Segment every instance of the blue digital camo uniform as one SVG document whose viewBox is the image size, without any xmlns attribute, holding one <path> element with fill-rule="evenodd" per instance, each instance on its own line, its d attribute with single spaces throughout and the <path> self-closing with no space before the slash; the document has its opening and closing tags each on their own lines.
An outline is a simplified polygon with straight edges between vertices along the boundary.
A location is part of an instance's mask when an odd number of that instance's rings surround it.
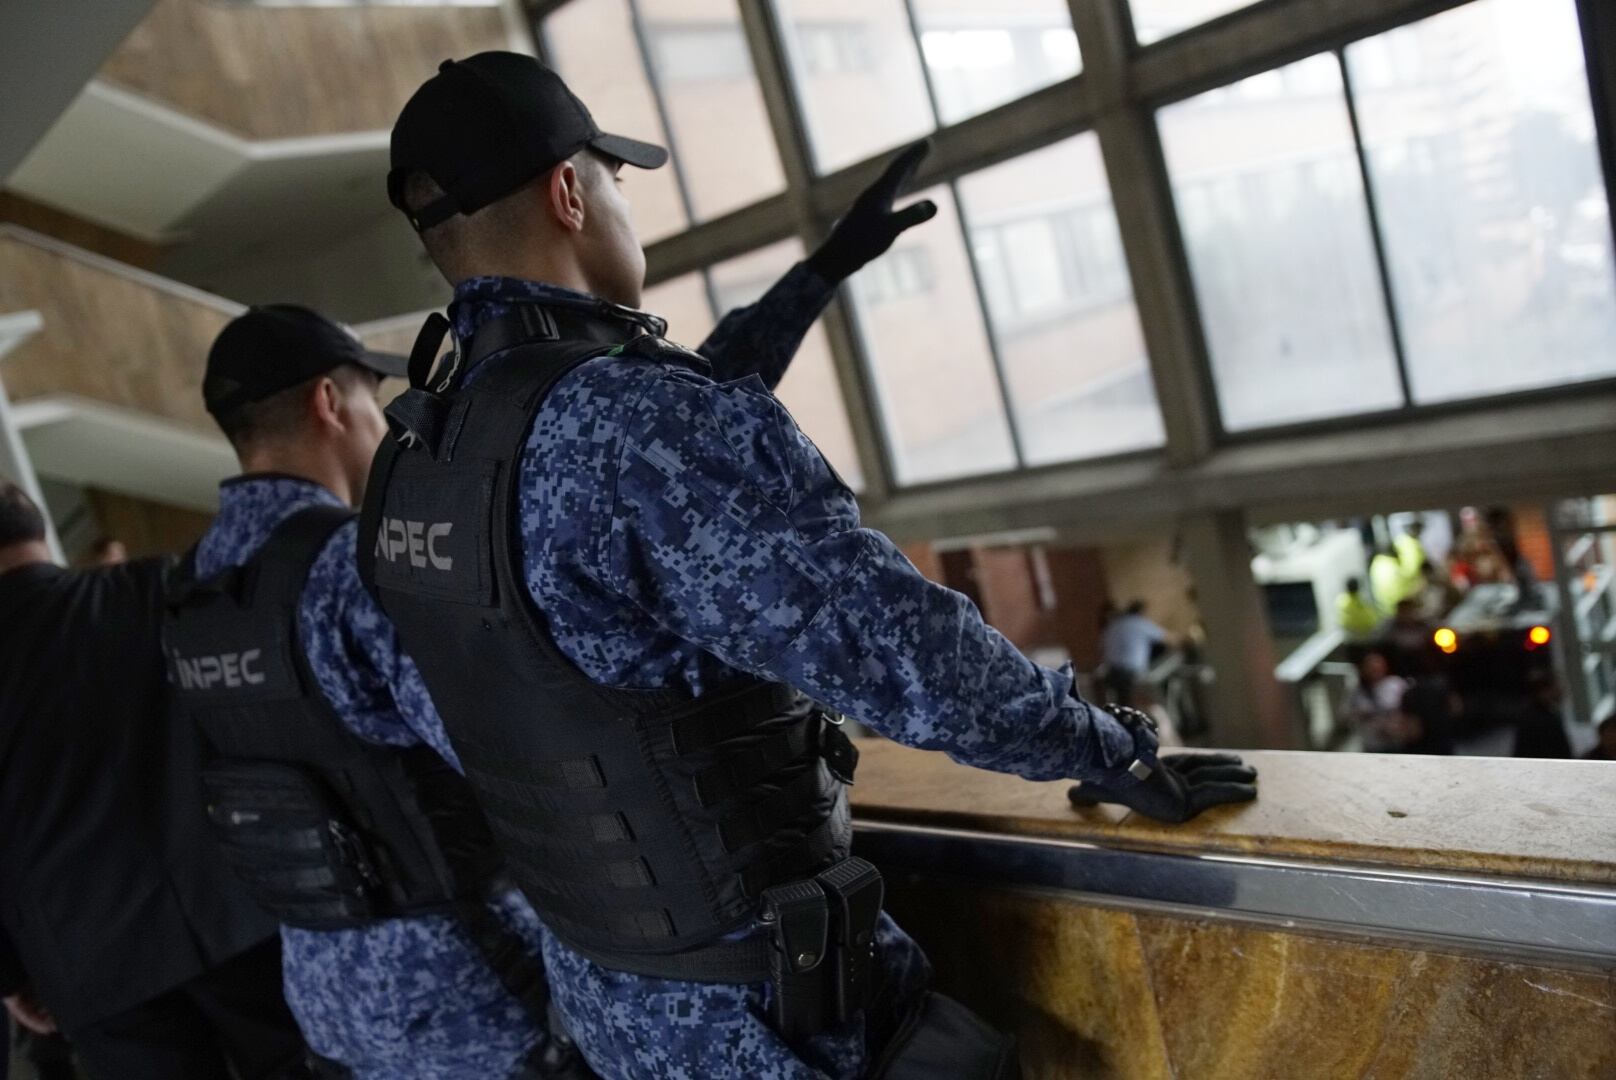
<svg viewBox="0 0 1616 1080">
<path fill-rule="evenodd" d="M 529 591 L 558 647 L 594 681 L 613 686 L 714 692 L 747 674 L 786 682 L 903 743 L 947 752 L 959 761 L 1039 780 L 1094 776 L 1128 759 L 1133 740 L 1111 717 L 1076 698 L 1071 671 L 1039 668 L 985 623 L 969 599 L 925 580 L 885 536 L 860 528 L 855 499 L 768 389 L 784 369 L 784 356 L 764 356 L 762 379 L 714 365 L 718 382 L 681 367 L 627 357 L 590 360 L 557 382 L 533 421 L 520 466 L 522 556 Z M 765 1023 L 768 986 L 726 986 L 668 981 L 602 969 L 549 937 L 544 951 L 558 1005 L 593 1066 L 608 1078 L 860 1076 L 901 1010 L 917 1002 L 928 976 L 919 948 L 884 915 L 877 948 L 887 992 L 871 1011 L 868 1042 L 862 1021 L 787 1048 Z M 451 313 L 462 342 L 486 319 L 525 299 L 560 305 L 590 302 L 576 293 L 530 282 L 485 277 L 462 284 Z M 800 265 L 787 278 L 813 275 Z"/>
<path fill-rule="evenodd" d="M 456 922 L 445 916 L 384 920 L 362 928 L 338 931 L 283 930 L 286 996 L 312 1048 L 350 1067 L 361 1080 L 492 1080 L 510 1075 L 540 1036 L 519 1004 L 508 995 Z M 385 745 L 406 746 L 425 742 L 459 768 L 415 664 L 402 652 L 392 625 L 361 585 L 355 561 L 357 522 L 340 528 L 313 564 L 298 610 L 300 641 L 322 692 L 346 727 L 358 737 Z M 198 548 L 196 573 L 203 578 L 250 559 L 285 517 L 313 504 L 341 505 L 335 495 L 312 482 L 288 477 L 242 477 L 222 485 L 220 514 Z M 702 348 L 721 366 L 728 354 L 767 359 L 769 378 L 777 379 L 830 294 L 829 286 L 809 273 L 787 277 L 754 306 L 729 314 Z M 493 905 L 496 914 L 539 955 L 546 933 L 525 900 L 514 891 Z"/>
</svg>

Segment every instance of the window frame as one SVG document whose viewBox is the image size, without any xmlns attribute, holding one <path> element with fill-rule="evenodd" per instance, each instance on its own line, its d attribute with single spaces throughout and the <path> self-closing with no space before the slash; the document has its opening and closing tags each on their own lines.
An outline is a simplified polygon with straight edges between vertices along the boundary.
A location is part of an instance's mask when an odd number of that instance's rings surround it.
<svg viewBox="0 0 1616 1080">
<path fill-rule="evenodd" d="M 1146 334 L 1146 352 L 1168 442 L 1167 447 L 900 485 L 896 482 L 892 438 L 875 397 L 871 353 L 845 291 L 833 307 L 831 346 L 865 474 L 865 502 L 928 492 L 1013 474 L 1099 474 L 1121 462 L 1156 458 L 1172 465 L 1194 464 L 1227 447 L 1485 411 L 1504 403 L 1528 405 L 1616 390 L 1616 377 L 1423 405 L 1411 403 L 1401 325 L 1386 268 L 1385 243 L 1344 53 L 1348 45 L 1478 0 L 1365 0 L 1350 6 L 1331 0 L 1262 0 L 1140 46 L 1126 0 L 1067 0 L 1083 60 L 1080 74 L 934 131 L 934 151 L 916 178 L 915 188 L 955 184 L 959 178 L 1090 130 L 1099 134 L 1120 234 L 1124 266 Z M 1396 409 L 1229 432 L 1223 423 L 1182 234 L 1154 115 L 1162 107 L 1323 52 L 1334 54 L 1342 71 L 1405 403 Z M 780 13 L 772 0 L 739 0 L 743 25 L 786 172 L 787 191 L 658 241 L 647 248 L 650 285 L 699 269 L 715 310 L 718 302 L 705 268 L 796 234 L 811 250 L 856 193 L 879 173 L 891 150 L 822 175 L 813 170 L 797 79 L 790 67 Z M 1576 0 L 1606 200 L 1616 201 L 1616 10 L 1599 10 L 1601 0 Z M 1024 463 L 989 309 L 985 278 L 962 211 L 965 247 L 992 347 L 1004 414 Z M 912 0 L 903 0 L 933 116 L 941 115 Z M 542 51 L 544 17 L 573 0 L 525 0 Z M 1120 191 L 1117 181 L 1121 169 L 1134 190 Z M 647 74 L 659 99 L 662 90 L 648 65 Z"/>
</svg>

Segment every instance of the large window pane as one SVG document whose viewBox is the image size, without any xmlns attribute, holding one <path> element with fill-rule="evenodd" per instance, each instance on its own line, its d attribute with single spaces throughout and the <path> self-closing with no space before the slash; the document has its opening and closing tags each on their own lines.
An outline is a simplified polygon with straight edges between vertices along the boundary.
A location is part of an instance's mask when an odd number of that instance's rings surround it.
<svg viewBox="0 0 1616 1080">
<path fill-rule="evenodd" d="M 836 376 L 828 339 L 821 325 L 814 324 L 775 393 L 852 489 L 861 490 L 863 479 L 844 402 Z M 790 239 L 714 266 L 710 272 L 719 307 L 726 312 L 754 302 L 804 255 L 800 240 Z"/>
<path fill-rule="evenodd" d="M 701 272 L 692 272 L 648 288 L 644 292 L 641 305 L 643 310 L 656 314 L 668 322 L 668 339 L 692 349 L 697 348 L 711 332 L 716 323 Z"/>
<path fill-rule="evenodd" d="M 1358 163 L 1338 65 L 1333 57 L 1321 55 L 1164 108 L 1157 116 L 1207 335 L 1224 426 L 1231 431 L 1396 407 L 1403 403 Z"/>
<path fill-rule="evenodd" d="M 1252 4 L 1257 0 L 1129 0 L 1136 37 L 1141 44 L 1148 44 L 1180 31 Z"/>
<path fill-rule="evenodd" d="M 902 0 L 778 0 L 777 5 L 786 34 L 799 95 L 802 99 L 817 167 L 825 173 L 925 134 L 935 127 L 911 26 Z"/>
<path fill-rule="evenodd" d="M 987 337 L 953 203 L 945 188 L 923 193 L 940 205 L 937 219 L 903 234 L 890 252 L 855 275 L 853 284 L 878 393 L 892 444 L 898 481 L 910 484 L 1014 467 L 1014 451 L 993 368 Z"/>
<path fill-rule="evenodd" d="M 1089 133 L 964 178 L 958 188 L 1029 465 L 1096 456 L 1161 445 L 1164 436 L 1097 137 Z"/>
<path fill-rule="evenodd" d="M 735 0 L 636 0 L 645 26 L 650 66 L 663 93 L 682 172 L 697 219 L 708 219 L 783 190 L 783 174 Z"/>
<path fill-rule="evenodd" d="M 1572 0 L 1483 0 L 1352 46 L 1347 54 L 1391 269 L 1414 400 L 1427 403 L 1616 375 L 1616 280 L 1613 275 L 1609 205 L 1601 175 L 1575 6 Z"/>
<path fill-rule="evenodd" d="M 628 0 L 573 0 L 544 21 L 544 32 L 551 59 L 572 90 L 586 103 L 599 126 L 608 131 L 667 145 L 668 138 L 658 114 L 653 90 L 640 62 Z M 655 170 L 625 169 L 624 190 L 631 203 L 634 224 L 642 242 L 649 242 L 682 230 L 690 224 L 672 167 Z M 602 57 L 616 57 L 616 62 L 604 63 Z"/>
<path fill-rule="evenodd" d="M 920 30 L 923 56 L 931 77 L 943 123 L 952 123 L 1079 73 L 1081 62 L 1077 39 L 1072 29 L 1066 0 L 912 0 L 916 21 Z"/>
</svg>

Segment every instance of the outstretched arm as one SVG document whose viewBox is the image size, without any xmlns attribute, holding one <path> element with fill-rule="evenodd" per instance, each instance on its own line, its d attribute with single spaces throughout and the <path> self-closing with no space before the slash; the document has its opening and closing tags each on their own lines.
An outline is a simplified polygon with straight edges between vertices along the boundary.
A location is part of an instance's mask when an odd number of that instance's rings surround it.
<svg viewBox="0 0 1616 1080">
<path fill-rule="evenodd" d="M 1167 820 L 1184 820 L 1210 805 L 1253 798 L 1252 774 L 1236 761 L 1157 760 L 1155 735 L 1132 715 L 1126 724 L 1078 696 L 1070 667 L 1055 671 L 1033 663 L 988 624 L 967 597 L 924 578 L 884 535 L 859 526 L 856 501 L 778 402 L 755 382 L 717 386 L 690 372 L 669 370 L 646 385 L 625 416 L 625 436 L 612 490 L 617 493 L 595 577 L 598 585 L 635 604 L 674 633 L 742 670 L 788 683 L 899 742 L 946 753 L 962 763 L 1037 780 L 1072 778 L 1094 784 L 1100 796 Z"/>
<path fill-rule="evenodd" d="M 902 232 L 935 216 L 936 205 L 925 199 L 896 211 L 893 207 L 929 149 L 929 142 L 920 142 L 899 153 L 877 181 L 863 192 L 821 245 L 808 259 L 795 265 L 755 303 L 728 312 L 697 350 L 714 365 L 715 378 L 722 383 L 757 374 L 771 390 L 779 384 L 810 327 L 828 304 L 842 281 L 889 249 Z"/>
</svg>

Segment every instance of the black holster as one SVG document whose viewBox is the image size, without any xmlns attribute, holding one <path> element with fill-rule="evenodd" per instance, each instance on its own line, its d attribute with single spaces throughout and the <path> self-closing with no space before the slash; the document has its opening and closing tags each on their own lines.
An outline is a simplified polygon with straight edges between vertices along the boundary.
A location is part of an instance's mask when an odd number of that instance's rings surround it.
<svg viewBox="0 0 1616 1080">
<path fill-rule="evenodd" d="M 770 976 L 773 990 L 771 1019 L 777 1032 L 789 1042 L 844 1023 L 870 1003 L 875 930 L 885 889 L 878 870 L 863 859 L 849 856 L 812 878 L 771 888 L 763 892 L 763 917 L 772 927 Z"/>
</svg>

